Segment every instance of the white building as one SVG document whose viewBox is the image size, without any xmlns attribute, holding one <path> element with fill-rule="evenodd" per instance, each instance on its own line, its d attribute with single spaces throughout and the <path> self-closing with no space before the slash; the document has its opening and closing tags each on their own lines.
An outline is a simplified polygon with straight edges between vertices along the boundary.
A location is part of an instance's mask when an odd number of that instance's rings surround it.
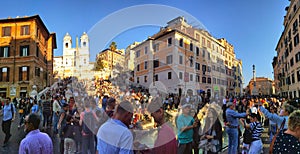
<svg viewBox="0 0 300 154">
<path fill-rule="evenodd" d="M 80 38 L 80 42 L 78 41 L 78 37 L 76 37 L 76 44 L 74 49 L 72 46 L 72 37 L 71 37 L 68 32 L 64 37 L 63 42 L 63 54 L 62 56 L 54 57 L 54 74 L 56 74 L 56 77 L 60 77 L 61 78 L 73 76 L 76 77 L 81 80 L 91 79 L 94 77 L 94 73 L 93 68 L 94 68 L 94 64 L 93 62 L 89 62 L 90 57 L 89 46 L 89 40 L 88 35 L 84 32 Z"/>
</svg>

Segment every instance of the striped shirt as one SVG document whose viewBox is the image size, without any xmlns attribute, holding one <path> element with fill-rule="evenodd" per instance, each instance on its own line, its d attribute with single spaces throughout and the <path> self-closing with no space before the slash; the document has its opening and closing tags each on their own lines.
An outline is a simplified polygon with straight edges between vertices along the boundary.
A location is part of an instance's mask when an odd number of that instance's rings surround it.
<svg viewBox="0 0 300 154">
<path fill-rule="evenodd" d="M 255 139 L 260 139 L 261 136 L 264 129 L 261 123 L 259 122 L 254 122 L 250 123 L 250 129 L 252 132 L 252 137 L 255 141 Z"/>
</svg>

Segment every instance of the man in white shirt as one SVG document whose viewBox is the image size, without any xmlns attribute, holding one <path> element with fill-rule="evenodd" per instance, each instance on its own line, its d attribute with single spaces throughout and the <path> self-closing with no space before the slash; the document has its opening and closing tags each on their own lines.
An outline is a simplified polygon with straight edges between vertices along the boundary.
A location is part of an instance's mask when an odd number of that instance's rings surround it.
<svg viewBox="0 0 300 154">
<path fill-rule="evenodd" d="M 59 117 L 59 113 L 61 109 L 61 107 L 58 101 L 58 96 L 54 96 L 53 101 L 53 109 L 52 107 L 53 115 L 53 122 L 54 126 L 53 124 L 54 129 L 54 133 L 57 134 L 58 132 L 57 126 L 58 124 Z"/>
</svg>

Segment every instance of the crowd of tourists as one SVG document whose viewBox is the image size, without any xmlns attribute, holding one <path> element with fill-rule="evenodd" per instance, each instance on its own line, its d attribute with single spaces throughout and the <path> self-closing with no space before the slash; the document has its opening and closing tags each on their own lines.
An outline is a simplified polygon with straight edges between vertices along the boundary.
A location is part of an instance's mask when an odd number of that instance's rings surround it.
<svg viewBox="0 0 300 154">
<path fill-rule="evenodd" d="M 97 91 L 94 96 L 87 93 L 85 85 L 73 78 L 66 78 L 58 82 L 56 86 L 39 96 L 18 99 L 2 98 L 1 112 L 2 116 L 2 130 L 5 135 L 2 146 L 7 146 L 12 135 L 10 131 L 11 123 L 15 120 L 15 116 L 19 116 L 18 129 L 27 131 L 28 135 L 20 142 L 19 153 L 54 153 L 52 138 L 57 138 L 59 142 L 59 153 L 75 153 L 89 154 L 124 153 L 186 154 L 209 153 L 220 153 L 224 148 L 224 136 L 228 136 L 228 146 L 227 150 L 229 154 L 257 154 L 262 153 L 263 146 L 262 141 L 262 133 L 267 128 L 273 153 L 300 153 L 300 110 L 298 100 L 292 100 L 278 99 L 274 97 L 227 97 L 223 99 L 210 99 L 210 94 L 200 93 L 194 95 L 188 92 L 184 98 L 173 94 L 163 94 L 158 91 L 151 93 L 144 91 L 135 91 L 131 89 L 122 91 L 107 81 L 102 80 L 96 81 Z M 243 143 L 240 143 L 240 136 L 243 136 Z"/>
</svg>

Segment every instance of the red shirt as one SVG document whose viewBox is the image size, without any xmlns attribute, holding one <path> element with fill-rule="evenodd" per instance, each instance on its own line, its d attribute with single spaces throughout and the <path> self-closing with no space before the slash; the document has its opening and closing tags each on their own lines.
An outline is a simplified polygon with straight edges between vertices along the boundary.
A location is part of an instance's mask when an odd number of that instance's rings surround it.
<svg viewBox="0 0 300 154">
<path fill-rule="evenodd" d="M 151 153 L 160 154 L 177 154 L 177 143 L 175 134 L 173 130 L 169 125 L 165 123 L 160 127 L 157 138 L 154 144 L 154 148 L 151 151 Z"/>
</svg>

